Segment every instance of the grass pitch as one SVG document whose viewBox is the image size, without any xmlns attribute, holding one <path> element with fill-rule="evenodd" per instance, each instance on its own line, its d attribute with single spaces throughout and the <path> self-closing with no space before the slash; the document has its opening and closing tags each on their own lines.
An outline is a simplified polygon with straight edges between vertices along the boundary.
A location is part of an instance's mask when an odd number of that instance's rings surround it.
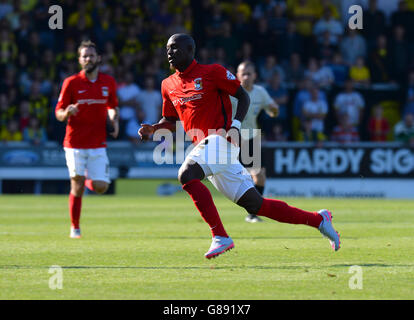
<svg viewBox="0 0 414 320">
<path fill-rule="evenodd" d="M 225 227 L 235 242 L 235 248 L 213 260 L 204 259 L 204 254 L 210 246 L 211 238 L 209 229 L 198 213 L 189 197 L 183 192 L 167 197 L 156 196 L 155 190 L 160 181 L 119 181 L 116 196 L 84 196 L 81 222 L 83 239 L 69 239 L 68 196 L 0 195 L 0 299 L 137 299 L 141 300 L 220 299 L 232 300 L 237 299 L 414 299 L 414 201 L 342 199 L 283 199 L 292 205 L 311 210 L 330 208 L 333 213 L 335 227 L 341 232 L 342 248 L 337 252 L 332 252 L 328 240 L 323 238 L 317 230 L 309 227 L 283 224 L 267 219 L 263 223 L 251 224 L 244 222 L 244 211 L 214 191 L 214 197 Z M 52 290 L 48 284 L 53 274 L 49 273 L 50 266 L 61 266 L 63 288 Z M 351 289 L 357 273 L 352 273 L 352 266 L 359 266 L 362 287 Z"/>
</svg>

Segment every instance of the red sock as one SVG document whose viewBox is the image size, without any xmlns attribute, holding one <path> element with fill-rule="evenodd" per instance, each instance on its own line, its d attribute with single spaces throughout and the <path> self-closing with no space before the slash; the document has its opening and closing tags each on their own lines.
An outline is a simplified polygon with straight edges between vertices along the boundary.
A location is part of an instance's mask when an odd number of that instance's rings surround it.
<svg viewBox="0 0 414 320">
<path fill-rule="evenodd" d="M 93 180 L 89 179 L 85 179 L 85 186 L 92 191 L 95 191 L 93 185 Z"/>
<path fill-rule="evenodd" d="M 69 198 L 69 210 L 71 221 L 71 225 L 76 229 L 80 228 L 79 227 L 80 217 L 81 213 L 82 197 L 77 197 L 70 193 Z"/>
<path fill-rule="evenodd" d="M 195 179 L 183 185 L 183 189 L 190 195 L 202 217 L 206 221 L 210 227 L 213 236 L 217 236 L 228 237 L 221 220 L 209 190 L 200 180 Z"/>
<path fill-rule="evenodd" d="M 312 212 L 306 211 L 290 206 L 286 203 L 282 201 L 278 200 L 264 198 L 262 205 L 257 215 L 264 216 L 277 221 L 280 222 L 292 224 L 303 224 L 311 226 L 318 228 L 322 220 L 322 216 L 316 212 Z"/>
</svg>

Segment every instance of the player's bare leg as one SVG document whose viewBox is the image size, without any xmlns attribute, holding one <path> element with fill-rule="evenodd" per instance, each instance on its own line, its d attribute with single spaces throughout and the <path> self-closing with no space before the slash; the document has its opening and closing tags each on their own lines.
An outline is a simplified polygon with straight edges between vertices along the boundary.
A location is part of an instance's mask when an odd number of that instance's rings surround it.
<svg viewBox="0 0 414 320">
<path fill-rule="evenodd" d="M 180 168 L 178 172 L 178 179 L 183 186 L 192 180 L 196 179 L 198 180 L 202 180 L 205 178 L 205 174 L 203 170 L 199 164 L 192 160 L 189 161 L 184 163 Z"/>
<path fill-rule="evenodd" d="M 258 190 L 261 195 L 263 195 L 263 190 L 265 185 L 266 179 L 266 170 L 265 168 L 261 168 L 259 169 L 248 169 L 249 173 L 250 172 L 255 186 Z"/>
<path fill-rule="evenodd" d="M 83 196 L 84 191 L 85 177 L 83 176 L 74 176 L 76 177 L 72 177 L 70 181 L 71 183 L 71 191 L 70 191 L 74 196 L 79 197 Z"/>
<path fill-rule="evenodd" d="M 71 184 L 71 188 L 69 198 L 69 210 L 71 221 L 71 229 L 70 238 L 81 238 L 80 227 L 80 219 L 82 203 L 82 197 L 84 192 L 85 176 L 76 176 L 71 178 L 70 182 Z"/>
<path fill-rule="evenodd" d="M 189 194 L 202 217 L 208 224 L 212 233 L 212 243 L 209 249 L 205 255 L 205 257 L 209 259 L 217 256 L 224 252 L 233 248 L 234 246 L 232 239 L 228 236 L 223 226 L 219 215 L 209 190 L 201 181 L 206 176 L 201 166 L 194 161 L 191 160 L 184 163 L 178 173 L 178 179 L 183 186 L 183 189 Z"/>
<path fill-rule="evenodd" d="M 279 200 L 263 198 L 255 188 L 250 188 L 239 200 L 237 204 L 246 209 L 249 213 L 267 217 L 282 223 L 297 224 L 302 224 L 312 226 L 318 229 L 322 234 L 330 240 L 332 248 L 336 251 L 340 249 L 340 237 L 338 232 L 333 228 L 332 221 L 332 216 L 330 212 L 324 209 L 317 212 L 312 212 L 303 210 L 290 206 L 286 203 Z"/>
<path fill-rule="evenodd" d="M 96 181 L 93 181 L 93 185 L 95 192 L 99 193 L 97 194 L 102 194 L 106 192 L 108 190 L 109 186 L 109 184 L 107 182 L 98 180 L 94 180 Z"/>
<path fill-rule="evenodd" d="M 85 179 L 85 186 L 89 189 L 99 194 L 103 194 L 104 193 L 108 190 L 110 184 L 105 181 L 99 180 L 91 180 L 87 179 L 86 181 Z"/>
</svg>

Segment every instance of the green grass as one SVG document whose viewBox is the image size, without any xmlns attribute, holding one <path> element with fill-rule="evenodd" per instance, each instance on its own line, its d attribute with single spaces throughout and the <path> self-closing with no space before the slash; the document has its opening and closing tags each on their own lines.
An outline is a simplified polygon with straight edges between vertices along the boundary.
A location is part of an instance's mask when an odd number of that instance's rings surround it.
<svg viewBox="0 0 414 320">
<path fill-rule="evenodd" d="M 209 229 L 196 210 L 190 198 L 182 192 L 170 197 L 159 197 L 154 194 L 159 181 L 119 181 L 116 196 L 87 196 L 83 198 L 82 239 L 68 239 L 69 221 L 67 209 L 67 196 L 0 195 L 0 299 L 238 299 L 414 299 L 414 201 L 342 199 L 283 199 L 292 205 L 311 210 L 327 207 L 333 211 L 335 225 L 342 235 L 342 249 L 335 253 L 331 250 L 328 240 L 322 238 L 319 232 L 309 227 L 281 224 L 267 219 L 262 224 L 246 224 L 244 211 L 214 191 L 215 200 L 225 226 L 235 242 L 235 249 L 211 261 L 203 257 L 211 242 Z M 54 265 L 63 267 L 63 289 L 53 290 L 49 289 L 49 268 Z M 362 268 L 363 288 L 351 290 L 349 268 L 355 264 Z"/>
</svg>

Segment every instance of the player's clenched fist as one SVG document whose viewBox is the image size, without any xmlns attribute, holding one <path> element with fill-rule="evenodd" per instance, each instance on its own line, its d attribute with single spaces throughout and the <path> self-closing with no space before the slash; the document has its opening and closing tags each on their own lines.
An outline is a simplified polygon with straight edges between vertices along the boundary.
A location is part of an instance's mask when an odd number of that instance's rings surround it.
<svg viewBox="0 0 414 320">
<path fill-rule="evenodd" d="M 72 115 L 77 115 L 75 114 L 79 111 L 78 107 L 79 103 L 75 103 L 77 104 L 72 104 L 68 105 L 67 109 L 66 107 L 66 112 L 68 117 Z"/>
<path fill-rule="evenodd" d="M 138 130 L 138 134 L 141 138 L 141 139 L 145 141 L 149 139 L 152 134 L 153 134 L 155 130 L 153 126 L 148 124 L 141 124 L 141 128 Z"/>
<path fill-rule="evenodd" d="M 68 105 L 65 109 L 61 108 L 56 110 L 56 116 L 59 121 L 67 121 L 70 116 L 75 115 L 76 115 L 79 110 L 78 107 L 79 104 L 77 102 L 76 104 L 72 104 Z"/>
</svg>

